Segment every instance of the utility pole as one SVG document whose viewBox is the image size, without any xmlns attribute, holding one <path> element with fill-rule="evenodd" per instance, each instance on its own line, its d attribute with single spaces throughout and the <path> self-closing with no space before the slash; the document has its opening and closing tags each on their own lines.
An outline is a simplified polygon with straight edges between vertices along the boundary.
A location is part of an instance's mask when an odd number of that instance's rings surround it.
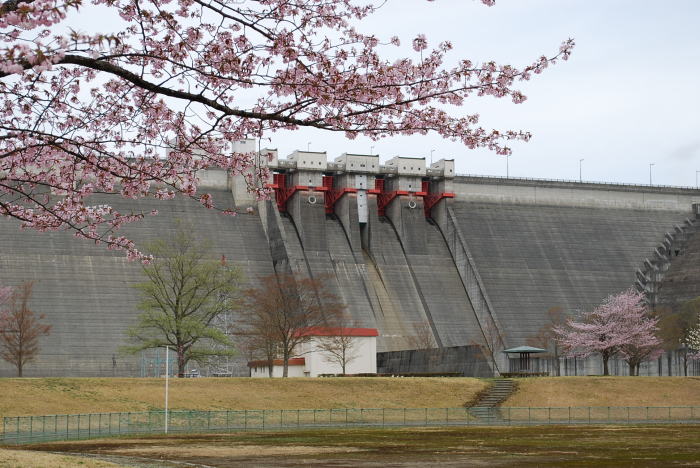
<svg viewBox="0 0 700 468">
<path fill-rule="evenodd" d="M 582 180 L 582 163 L 584 160 L 584 158 L 581 158 L 579 161 L 579 181 L 581 184 Z"/>
</svg>

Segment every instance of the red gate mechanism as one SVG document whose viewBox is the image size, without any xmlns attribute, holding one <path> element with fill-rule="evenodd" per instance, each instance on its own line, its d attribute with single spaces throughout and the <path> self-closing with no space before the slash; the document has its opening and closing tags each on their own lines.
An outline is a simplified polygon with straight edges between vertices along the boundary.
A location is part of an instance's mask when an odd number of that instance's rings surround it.
<svg viewBox="0 0 700 468">
<path fill-rule="evenodd" d="M 323 176 L 323 189 L 326 193 L 325 194 L 325 214 L 334 214 L 334 205 L 344 194 L 349 193 L 356 193 L 358 189 L 354 188 L 343 188 L 339 190 L 335 190 L 333 186 L 333 182 L 334 180 L 333 176 Z M 317 188 L 318 191 L 321 188 Z"/>
<path fill-rule="evenodd" d="M 422 191 L 416 194 L 423 197 L 424 210 L 426 218 L 431 218 L 431 211 L 434 206 L 440 201 L 445 198 L 454 198 L 454 193 L 449 192 L 435 193 L 436 194 L 430 193 L 430 181 L 422 181 Z"/>
<path fill-rule="evenodd" d="M 282 173 L 273 174 L 273 183 L 268 186 L 273 189 L 274 189 L 276 202 L 279 212 L 286 212 L 286 205 L 289 199 L 298 191 L 310 190 L 308 186 L 304 186 L 298 185 L 290 187 L 287 187 L 286 182 L 286 174 Z"/>
<path fill-rule="evenodd" d="M 385 179 L 375 179 L 375 190 L 369 190 L 368 193 L 377 195 L 377 208 L 378 216 L 385 216 L 385 211 L 387 206 L 398 196 L 403 195 L 407 195 L 410 193 L 407 191 L 397 191 L 385 192 Z"/>
</svg>

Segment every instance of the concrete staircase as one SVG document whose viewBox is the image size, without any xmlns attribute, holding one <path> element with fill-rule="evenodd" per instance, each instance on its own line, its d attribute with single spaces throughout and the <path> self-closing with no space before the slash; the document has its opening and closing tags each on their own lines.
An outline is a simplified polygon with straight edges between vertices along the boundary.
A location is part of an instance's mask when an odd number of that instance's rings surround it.
<svg viewBox="0 0 700 468">
<path fill-rule="evenodd" d="M 471 415 L 479 419 L 488 420 L 501 419 L 501 414 L 498 406 L 510 396 L 516 390 L 516 383 L 511 379 L 496 379 L 494 383 L 488 390 L 469 410 Z"/>
</svg>

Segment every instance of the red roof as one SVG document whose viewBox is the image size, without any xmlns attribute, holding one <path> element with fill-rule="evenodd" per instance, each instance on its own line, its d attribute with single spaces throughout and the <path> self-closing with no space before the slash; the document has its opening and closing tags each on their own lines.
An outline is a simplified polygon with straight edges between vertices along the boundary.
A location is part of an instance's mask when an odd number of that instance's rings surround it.
<svg viewBox="0 0 700 468">
<path fill-rule="evenodd" d="M 247 366 L 252 368 L 253 367 L 268 367 L 270 360 L 257 360 L 248 362 Z M 290 358 L 287 365 L 292 366 L 305 365 L 305 358 Z M 273 359 L 273 365 L 278 366 L 283 366 L 283 359 Z"/>
<path fill-rule="evenodd" d="M 373 328 L 355 328 L 333 327 L 311 327 L 300 330 L 299 334 L 302 336 L 343 336 L 366 337 L 375 337 L 379 336 L 378 330 Z"/>
</svg>

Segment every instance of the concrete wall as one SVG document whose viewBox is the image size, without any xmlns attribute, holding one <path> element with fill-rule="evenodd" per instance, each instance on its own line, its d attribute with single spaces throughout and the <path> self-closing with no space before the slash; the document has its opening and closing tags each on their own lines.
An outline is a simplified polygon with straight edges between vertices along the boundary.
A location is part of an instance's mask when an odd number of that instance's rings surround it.
<svg viewBox="0 0 700 468">
<path fill-rule="evenodd" d="M 469 346 L 462 346 L 417 350 L 409 350 L 377 353 L 377 372 L 381 374 L 406 374 L 439 373 L 459 373 L 464 376 L 477 377 L 493 377 L 493 372 L 478 346 L 473 345 Z"/>
<path fill-rule="evenodd" d="M 548 205 L 578 207 L 640 209 L 652 211 L 674 211 L 690 213 L 692 204 L 700 201 L 700 190 L 687 188 L 643 186 L 635 185 L 582 183 L 558 181 L 534 180 L 465 176 L 456 176 L 454 186 L 456 199 L 465 201 L 533 205 Z"/>
<path fill-rule="evenodd" d="M 35 312 L 46 314 L 46 322 L 53 326 L 51 335 L 41 339 L 41 351 L 36 362 L 28 365 L 25 371 L 26 376 L 47 376 L 140 375 L 141 362 L 138 356 L 122 356 L 118 348 L 125 344 L 125 330 L 136 322 L 138 295 L 132 286 L 143 280 L 140 265 L 126 260 L 123 254 L 77 239 L 67 232 L 38 233 L 31 230 L 20 231 L 16 222 L 4 219 L 0 221 L 0 285 L 16 285 L 27 280 L 35 281 L 34 293 L 30 304 Z M 245 277 L 252 281 L 259 276 L 273 272 L 269 248 L 258 216 L 242 214 L 234 217 L 221 215 L 206 209 L 195 201 L 183 198 L 167 201 L 109 199 L 95 196 L 94 203 L 110 203 L 121 211 L 159 209 L 159 215 L 125 227 L 122 232 L 141 246 L 176 228 L 175 220 L 179 218 L 189 223 L 196 237 L 211 240 L 214 259 L 224 255 L 230 264 L 241 267 Z M 230 191 L 212 190 L 213 197 L 223 203 L 232 203 Z M 0 376 L 13 376 L 15 370 L 4 361 L 0 361 Z"/>
<path fill-rule="evenodd" d="M 377 216 L 376 196 L 368 196 L 368 222 L 359 223 L 356 197 L 350 193 L 337 202 L 335 215 L 325 215 L 322 193 L 301 192 L 290 201 L 287 214 L 281 215 L 272 201 L 260 202 L 254 214 L 228 217 L 207 210 L 187 198 L 163 202 L 95 198 L 95 203 L 111 203 L 122 211 L 159 209 L 160 215 L 130 226 L 123 231 L 140 244 L 174 229 L 174 218 L 182 218 L 191 223 L 198 236 L 212 240 L 216 254 L 241 267 L 249 279 L 278 271 L 328 278 L 328 286 L 347 303 L 358 327 L 379 328 L 378 351 L 405 350 L 420 325 L 428 321 L 437 343 L 447 348 L 481 341 L 483 326 L 492 319 L 501 332 L 505 346 L 523 345 L 544 324 L 547 308 L 559 306 L 570 312 L 591 308 L 608 295 L 633 285 L 636 271 L 670 231 L 691 214 L 691 203 L 700 201 L 700 191 L 686 189 L 457 177 L 454 184 L 455 201 L 443 201 L 433 209 L 434 222 L 424 219 L 420 198 L 413 209 L 402 196 L 389 205 L 386 218 Z M 122 255 L 74 238 L 67 233 L 20 232 L 12 220 L 0 220 L 0 284 L 14 285 L 29 279 L 37 280 L 32 306 L 53 325 L 53 333 L 42 340 L 42 352 L 37 362 L 26 367 L 27 375 L 139 375 L 140 360 L 119 355 L 126 328 L 136 320 L 136 298 L 132 285 L 141 280 L 140 266 L 126 261 Z M 698 265 L 696 253 L 690 253 L 668 271 L 673 295 L 695 295 L 697 282 L 687 273 Z M 241 188 L 226 180 L 223 173 L 214 171 L 202 176 L 220 205 L 242 204 L 234 196 Z M 0 362 L 0 376 L 13 375 L 12 367 Z M 700 251 L 696 240 L 689 240 L 688 252 Z M 317 204 L 309 204 L 309 194 L 317 197 Z"/>
</svg>

